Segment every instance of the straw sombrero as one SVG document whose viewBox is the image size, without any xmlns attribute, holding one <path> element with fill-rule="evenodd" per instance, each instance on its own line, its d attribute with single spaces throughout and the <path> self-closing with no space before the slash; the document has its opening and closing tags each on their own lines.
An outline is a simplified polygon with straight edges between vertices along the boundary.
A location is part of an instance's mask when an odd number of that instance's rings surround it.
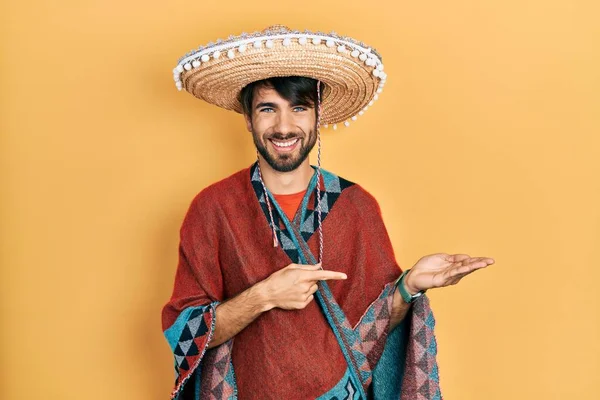
<svg viewBox="0 0 600 400">
<path fill-rule="evenodd" d="M 324 83 L 321 122 L 326 127 L 332 123 L 334 130 L 342 122 L 347 126 L 371 106 L 383 89 L 386 79 L 381 57 L 375 50 L 356 40 L 330 33 L 303 31 L 294 31 L 280 25 L 274 25 L 260 32 L 246 33 L 200 47 L 181 58 L 173 72 L 176 85 L 179 90 L 185 89 L 196 97 L 223 108 L 241 113 L 243 109 L 238 97 L 241 89 L 249 83 L 271 77 L 302 76 L 314 78 Z"/>
</svg>

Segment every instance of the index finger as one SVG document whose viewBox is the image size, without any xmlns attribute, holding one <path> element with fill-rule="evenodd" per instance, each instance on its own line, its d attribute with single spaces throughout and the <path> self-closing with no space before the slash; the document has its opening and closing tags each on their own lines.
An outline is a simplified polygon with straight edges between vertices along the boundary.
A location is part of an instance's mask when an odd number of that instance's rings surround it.
<svg viewBox="0 0 600 400">
<path fill-rule="evenodd" d="M 347 275 L 345 273 L 333 271 L 325 270 L 318 270 L 316 271 L 306 271 L 306 279 L 311 281 L 326 280 L 342 280 L 347 279 Z"/>
<path fill-rule="evenodd" d="M 294 264 L 297 265 L 296 269 L 306 270 L 307 271 L 312 271 L 319 270 L 321 269 L 321 265 L 320 263 L 318 264 L 313 264 L 315 265 L 307 264 Z"/>
</svg>

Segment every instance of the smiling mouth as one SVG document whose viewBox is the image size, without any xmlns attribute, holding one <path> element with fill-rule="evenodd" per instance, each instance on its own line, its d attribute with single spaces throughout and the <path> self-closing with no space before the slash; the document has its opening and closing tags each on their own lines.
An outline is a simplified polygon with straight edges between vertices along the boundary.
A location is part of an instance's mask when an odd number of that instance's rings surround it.
<svg viewBox="0 0 600 400">
<path fill-rule="evenodd" d="M 300 139 L 298 138 L 293 138 L 295 139 L 287 140 L 281 140 L 269 139 L 274 146 L 277 150 L 288 151 L 289 151 L 295 148 Z"/>
</svg>

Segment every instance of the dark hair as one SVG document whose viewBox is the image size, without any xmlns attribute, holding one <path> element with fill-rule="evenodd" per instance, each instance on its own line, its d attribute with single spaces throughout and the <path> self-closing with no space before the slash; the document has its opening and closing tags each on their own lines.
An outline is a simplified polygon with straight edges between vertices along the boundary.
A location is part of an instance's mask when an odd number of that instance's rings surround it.
<svg viewBox="0 0 600 400">
<path fill-rule="evenodd" d="M 244 87 L 239 94 L 239 100 L 242 106 L 244 114 L 252 116 L 252 104 L 255 91 L 260 88 L 265 87 L 274 89 L 280 96 L 287 100 L 290 104 L 311 107 L 315 107 L 318 101 L 317 88 L 317 80 L 312 78 L 297 76 L 291 76 L 287 77 L 274 77 L 253 82 Z M 324 84 L 321 82 L 320 93 L 323 94 Z"/>
</svg>

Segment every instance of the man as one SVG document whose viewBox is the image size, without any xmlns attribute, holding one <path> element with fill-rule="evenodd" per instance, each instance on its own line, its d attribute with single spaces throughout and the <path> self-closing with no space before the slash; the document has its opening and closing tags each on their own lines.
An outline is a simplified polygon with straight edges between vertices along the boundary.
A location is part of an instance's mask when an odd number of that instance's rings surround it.
<svg viewBox="0 0 600 400">
<path fill-rule="evenodd" d="M 163 329 L 175 356 L 176 382 L 172 397 L 182 399 L 441 399 L 437 369 L 433 317 L 424 291 L 457 283 L 465 276 L 494 262 L 489 258 L 440 253 L 426 256 L 401 274 L 375 199 L 364 188 L 320 168 L 320 124 L 333 124 L 356 119 L 380 93 L 386 78 L 379 55 L 359 42 L 332 34 L 297 32 L 278 26 L 253 34 L 234 37 L 187 54 L 174 71 L 177 86 L 213 104 L 242 112 L 257 150 L 258 162 L 202 190 L 194 199 L 182 224 L 179 260 L 172 297 L 163 310 Z M 318 167 L 310 166 L 308 155 L 318 142 Z"/>
</svg>

